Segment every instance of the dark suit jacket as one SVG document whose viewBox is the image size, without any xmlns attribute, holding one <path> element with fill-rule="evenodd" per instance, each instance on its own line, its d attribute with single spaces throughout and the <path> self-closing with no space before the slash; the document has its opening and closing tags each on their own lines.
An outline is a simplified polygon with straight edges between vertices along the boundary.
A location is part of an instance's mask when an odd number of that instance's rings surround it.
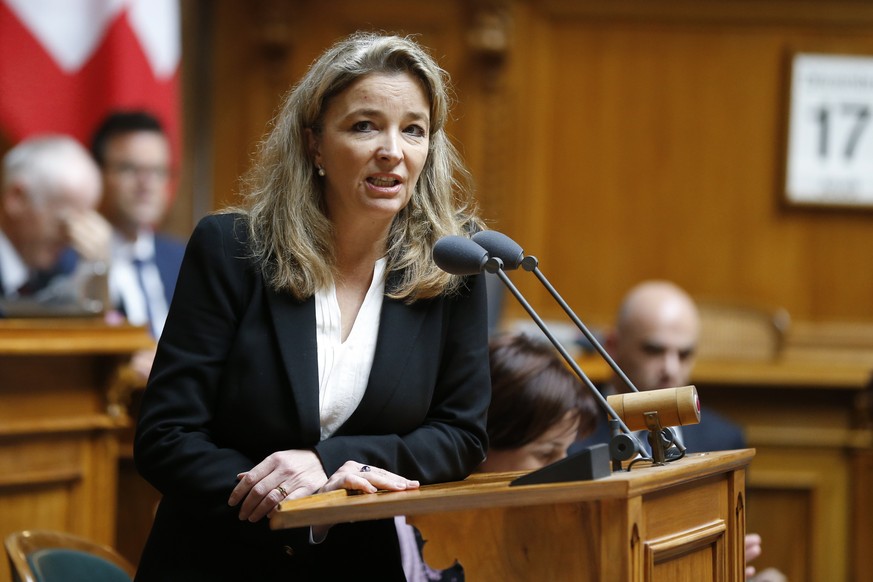
<svg viewBox="0 0 873 582">
<path fill-rule="evenodd" d="M 185 250 L 185 245 L 174 238 L 160 234 L 155 234 L 155 253 L 154 260 L 162 281 L 164 292 L 168 305 L 170 304 L 177 281 L 178 276 Z"/>
<path fill-rule="evenodd" d="M 170 236 L 154 233 L 154 263 L 158 270 L 164 295 L 168 305 L 171 303 L 185 251 L 185 244 Z M 122 300 L 115 308 L 123 314 L 127 313 Z"/>
<path fill-rule="evenodd" d="M 268 288 L 250 258 L 244 221 L 234 214 L 205 217 L 191 236 L 142 407 L 135 442 L 135 458 L 138 469 L 164 496 L 140 565 L 138 580 L 210 579 L 293 580 L 309 577 L 374 575 L 377 579 L 402 579 L 393 520 L 334 526 L 324 544 L 308 545 L 308 529 L 270 532 L 266 523 L 239 522 L 237 509 L 226 505 L 237 476 L 277 450 L 312 448 L 318 454 L 328 476 L 349 459 L 378 466 L 424 483 L 463 479 L 483 460 L 487 445 L 485 417 L 490 398 L 484 276 L 471 278 L 462 294 L 407 304 L 386 298 L 383 303 L 376 352 L 366 393 L 354 414 L 332 437 L 320 442 L 314 298 L 302 302 Z"/>
<path fill-rule="evenodd" d="M 79 259 L 78 254 L 69 247 L 61 255 L 58 261 L 53 268 L 36 273 L 26 285 L 29 289 L 27 301 L 31 300 L 30 296 L 35 295 L 42 291 L 51 284 L 62 281 L 64 279 L 69 278 L 75 269 Z M 4 269 L 2 262 L 0 262 L 0 319 L 5 318 L 8 307 L 3 305 L 5 302 L 10 301 L 18 303 L 22 300 L 19 296 L 14 299 L 6 297 L 4 284 L 3 283 Z"/>
<path fill-rule="evenodd" d="M 34 279 L 29 282 L 30 292 L 35 293 L 43 289 L 57 277 L 69 277 L 74 271 L 79 259 L 78 254 L 70 248 L 63 251 L 57 262 L 51 269 L 36 273 Z M 4 298 L 5 295 L 2 283 L 4 274 L 2 262 L 0 265 L 0 299 Z"/>
</svg>

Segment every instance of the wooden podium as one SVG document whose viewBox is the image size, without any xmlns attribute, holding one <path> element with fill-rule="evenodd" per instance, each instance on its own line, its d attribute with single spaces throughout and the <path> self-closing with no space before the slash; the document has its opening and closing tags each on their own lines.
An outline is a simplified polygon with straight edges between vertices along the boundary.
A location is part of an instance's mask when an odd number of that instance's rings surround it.
<svg viewBox="0 0 873 582">
<path fill-rule="evenodd" d="M 110 327 L 100 320 L 82 319 L 0 320 L 0 540 L 13 531 L 24 529 L 55 529 L 77 534 L 103 544 L 115 545 L 116 495 L 119 429 L 130 424 L 126 409 L 125 383 L 118 376 L 120 367 L 134 351 L 151 346 L 153 342 L 144 328 L 126 326 Z M 12 579 L 4 558 L 0 563 L 0 582 Z"/>
<path fill-rule="evenodd" d="M 403 515 L 420 530 L 426 542 L 425 558 L 432 567 L 443 568 L 457 560 L 463 565 L 467 579 L 474 582 L 548 580 L 654 582 L 744 580 L 745 470 L 755 453 L 753 449 L 697 454 L 663 466 L 636 465 L 630 472 L 620 472 L 599 480 L 510 487 L 510 481 L 524 473 L 477 474 L 463 481 L 422 487 L 416 491 L 379 493 L 372 495 L 348 495 L 343 490 L 282 503 L 270 522 L 273 529 L 364 520 Z"/>
</svg>

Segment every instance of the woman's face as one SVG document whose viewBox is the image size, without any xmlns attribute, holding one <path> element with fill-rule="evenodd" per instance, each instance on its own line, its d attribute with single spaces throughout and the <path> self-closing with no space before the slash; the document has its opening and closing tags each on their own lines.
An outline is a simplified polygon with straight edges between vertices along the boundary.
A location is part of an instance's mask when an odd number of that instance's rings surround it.
<svg viewBox="0 0 873 582">
<path fill-rule="evenodd" d="M 375 73 L 361 78 L 330 100 L 324 113 L 321 133 L 308 132 L 310 149 L 316 165 L 324 169 L 325 199 L 328 216 L 335 222 L 356 219 L 389 222 L 409 201 L 428 155 L 430 104 L 419 81 L 406 73 L 385 74 Z"/>
<path fill-rule="evenodd" d="M 481 465 L 479 470 L 483 472 L 528 471 L 539 469 L 566 457 L 568 448 L 576 439 L 580 423 L 578 411 L 572 410 L 567 412 L 562 419 L 533 441 L 519 448 L 500 450 L 489 450 L 486 460 Z"/>
</svg>

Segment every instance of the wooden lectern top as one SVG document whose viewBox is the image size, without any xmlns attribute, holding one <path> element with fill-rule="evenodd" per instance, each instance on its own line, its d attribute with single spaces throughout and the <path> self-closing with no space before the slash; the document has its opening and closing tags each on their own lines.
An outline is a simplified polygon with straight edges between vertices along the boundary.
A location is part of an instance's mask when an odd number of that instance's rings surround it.
<svg viewBox="0 0 873 582">
<path fill-rule="evenodd" d="M 489 473 L 475 474 L 462 481 L 422 486 L 416 490 L 396 492 L 379 492 L 375 494 L 350 494 L 343 490 L 323 493 L 281 503 L 270 521 L 270 528 L 278 529 L 386 518 L 398 515 L 414 515 L 452 511 L 460 511 L 485 507 L 516 507 L 634 497 L 682 483 L 715 475 L 747 466 L 754 455 L 754 449 L 692 454 L 678 461 L 661 466 L 652 466 L 639 463 L 630 471 L 619 472 L 598 480 L 509 487 L 510 482 L 526 472 Z"/>
</svg>

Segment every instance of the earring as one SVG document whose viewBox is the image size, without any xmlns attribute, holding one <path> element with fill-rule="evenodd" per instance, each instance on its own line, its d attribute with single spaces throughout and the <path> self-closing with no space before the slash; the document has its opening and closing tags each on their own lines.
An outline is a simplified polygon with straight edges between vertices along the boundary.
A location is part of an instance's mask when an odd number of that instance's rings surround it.
<svg viewBox="0 0 873 582">
<path fill-rule="evenodd" d="M 320 177 L 324 177 L 326 173 L 322 166 L 318 166 L 318 170 L 317 172 Z"/>
</svg>

